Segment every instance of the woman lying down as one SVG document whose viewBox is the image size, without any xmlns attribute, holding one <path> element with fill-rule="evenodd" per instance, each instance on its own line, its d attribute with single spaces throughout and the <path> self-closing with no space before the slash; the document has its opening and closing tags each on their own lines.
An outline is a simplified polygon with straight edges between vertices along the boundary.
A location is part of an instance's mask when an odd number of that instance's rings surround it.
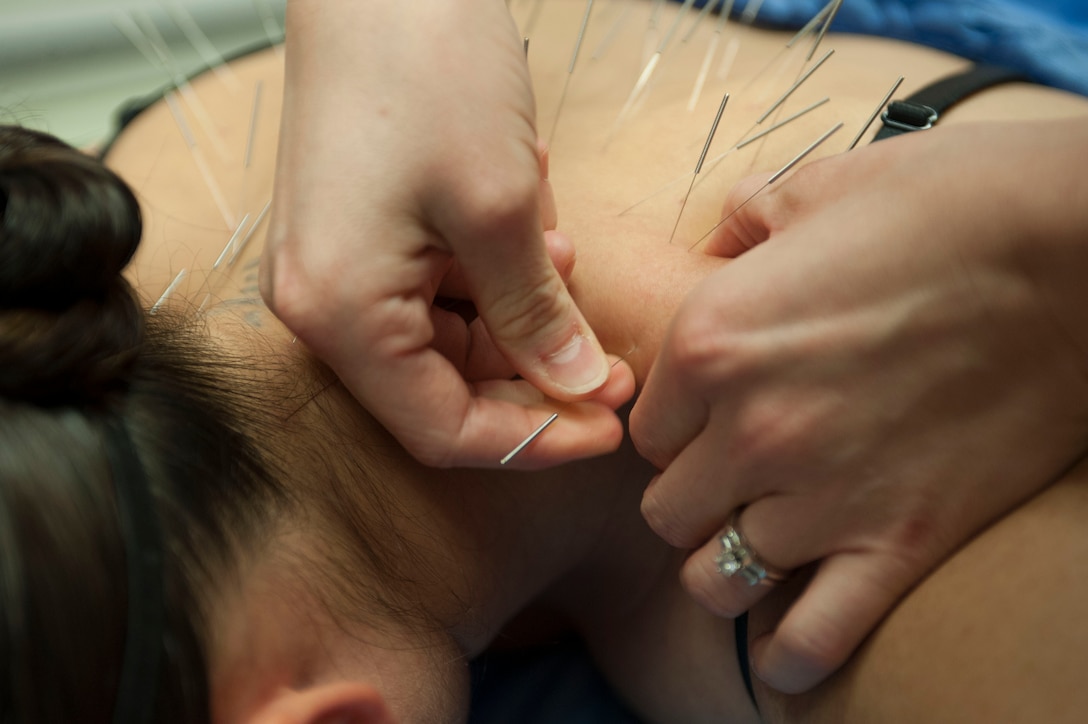
<svg viewBox="0 0 1088 724">
<path fill-rule="evenodd" d="M 265 228 L 254 221 L 269 198 L 282 61 L 271 49 L 231 63 L 244 89 L 262 82 L 259 123 L 252 122 L 253 97 L 207 75 L 191 89 L 217 115 L 213 131 L 196 125 L 176 96 L 147 108 L 118 138 L 103 165 L 51 138 L 10 126 L 0 131 L 0 180 L 3 202 L 0 281 L 0 722 L 199 722 L 268 724 L 465 721 L 469 698 L 468 663 L 516 625 L 521 642 L 543 617 L 579 633 L 619 696 L 647 722 L 1073 720 L 1088 706 L 1083 679 L 1088 653 L 1084 565 L 1088 557 L 1088 470 L 1082 465 L 963 548 L 908 596 L 840 674 L 806 696 L 784 697 L 754 681 L 754 700 L 745 688 L 733 622 L 706 613 L 682 591 L 678 571 L 686 555 L 652 536 L 638 510 L 651 468 L 620 440 L 598 441 L 615 452 L 550 471 L 434 470 L 415 464 L 262 307 L 255 283 Z M 670 316 L 688 289 L 724 261 L 687 250 L 719 217 L 724 191 L 752 167 L 771 170 L 822 131 L 822 120 L 782 134 L 692 195 L 676 243 L 667 243 L 682 187 L 618 216 L 619 212 L 690 166 L 704 130 L 650 152 L 641 139 L 660 136 L 670 112 L 681 118 L 689 87 L 671 96 L 666 74 L 657 98 L 601 151 L 603 121 L 618 109 L 614 94 L 573 91 L 556 135 L 550 170 L 566 230 L 579 246 L 577 266 L 567 237 L 551 234 L 553 254 L 603 343 L 632 367 L 602 399 L 617 408 L 645 375 Z M 856 38 L 837 41 L 845 59 L 818 92 L 838 95 L 840 117 L 856 128 L 880 95 L 877 70 L 918 69 L 917 86 L 963 64 L 930 51 Z M 941 123 L 1022 111 L 1024 93 L 1039 117 L 1082 114 L 1084 102 L 1040 89 L 1010 87 L 984 93 Z M 755 73 L 781 46 L 781 37 L 752 32 L 735 73 Z M 795 591 L 787 584 L 751 613 L 750 638 L 770 630 Z M 600 413 L 583 403 L 556 407 L 541 399 L 541 419 Z M 540 108 L 552 108 L 556 93 L 541 61 Z M 892 141 L 850 153 L 896 154 L 909 145 Z"/>
</svg>

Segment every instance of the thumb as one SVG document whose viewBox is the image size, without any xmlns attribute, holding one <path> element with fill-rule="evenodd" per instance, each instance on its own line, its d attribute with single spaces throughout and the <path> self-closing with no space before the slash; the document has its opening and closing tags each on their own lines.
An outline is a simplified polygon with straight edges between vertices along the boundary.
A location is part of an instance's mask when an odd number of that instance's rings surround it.
<svg viewBox="0 0 1088 724">
<path fill-rule="evenodd" d="M 470 294 L 492 340 L 518 373 L 544 392 L 559 399 L 586 397 L 601 388 L 609 377 L 610 367 L 604 351 L 569 293 L 546 248 L 534 192 L 529 204 L 521 206 L 521 214 L 492 215 L 485 234 L 471 239 L 454 240 L 452 244 Z"/>
<path fill-rule="evenodd" d="M 816 574 L 773 633 L 761 637 L 752 644 L 753 667 L 759 677 L 771 687 L 784 693 L 801 693 L 815 686 L 841 667 L 908 589 L 912 577 L 904 575 L 897 579 L 894 572 L 905 573 L 901 564 L 872 553 L 843 553 L 830 557 L 821 563 Z"/>
</svg>

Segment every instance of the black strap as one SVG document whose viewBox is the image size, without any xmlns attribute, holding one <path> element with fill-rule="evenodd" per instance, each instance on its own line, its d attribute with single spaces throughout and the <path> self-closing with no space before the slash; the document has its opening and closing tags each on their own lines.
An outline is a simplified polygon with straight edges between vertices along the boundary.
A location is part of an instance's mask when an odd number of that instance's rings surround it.
<svg viewBox="0 0 1088 724">
<path fill-rule="evenodd" d="M 997 66 L 985 65 L 973 65 L 966 71 L 940 80 L 918 91 L 905 100 L 892 101 L 881 117 L 883 126 L 874 138 L 874 142 L 909 132 L 928 129 L 937 121 L 942 113 L 957 103 L 980 91 L 1004 83 L 1029 80 L 1021 73 Z"/>
<path fill-rule="evenodd" d="M 755 696 L 750 666 L 748 647 L 748 613 L 746 612 L 734 619 L 736 653 L 744 686 L 757 712 L 760 710 Z"/>
</svg>

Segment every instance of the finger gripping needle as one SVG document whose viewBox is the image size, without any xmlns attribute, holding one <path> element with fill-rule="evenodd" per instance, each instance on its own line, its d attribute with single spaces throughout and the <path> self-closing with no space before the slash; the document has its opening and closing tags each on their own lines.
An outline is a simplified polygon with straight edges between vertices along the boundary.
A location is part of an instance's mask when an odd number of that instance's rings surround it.
<svg viewBox="0 0 1088 724">
<path fill-rule="evenodd" d="M 500 460 L 500 465 L 505 465 L 523 450 L 550 426 L 558 418 L 559 412 L 554 413 L 525 439 Z M 637 349 L 638 345 L 636 343 L 630 350 L 621 357 L 611 364 L 612 368 L 624 361 Z M 563 409 L 572 404 L 568 402 Z"/>
</svg>

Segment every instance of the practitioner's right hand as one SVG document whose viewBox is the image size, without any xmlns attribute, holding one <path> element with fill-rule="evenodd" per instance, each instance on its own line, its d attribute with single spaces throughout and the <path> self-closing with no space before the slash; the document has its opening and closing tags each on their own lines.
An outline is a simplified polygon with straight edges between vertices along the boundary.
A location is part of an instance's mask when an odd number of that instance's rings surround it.
<svg viewBox="0 0 1088 724">
<path fill-rule="evenodd" d="M 663 471 L 644 494 L 643 511 L 652 528 L 673 545 L 693 549 L 683 571 L 684 585 L 703 606 L 723 616 L 739 616 L 770 589 L 719 572 L 720 532 L 737 511 L 737 527 L 764 562 L 785 571 L 816 563 L 815 574 L 775 631 L 753 642 L 754 672 L 771 686 L 788 693 L 806 690 L 837 669 L 906 592 L 971 536 L 1056 478 L 1088 451 L 1088 178 L 1079 166 L 1088 155 L 1088 126 L 1080 121 L 943 128 L 885 142 L 812 164 L 756 198 L 726 222 L 710 242 L 710 252 L 736 258 L 690 294 L 676 317 L 631 418 L 631 432 L 639 451 Z M 738 188 L 726 204 L 727 213 L 764 183 L 756 178 Z M 1018 567 L 1048 554 L 1025 539 Z"/>
<path fill-rule="evenodd" d="M 262 267 L 261 290 L 271 310 L 333 369 L 349 389 L 419 460 L 432 465 L 493 466 L 555 410 L 560 419 L 511 463 L 515 467 L 538 467 L 611 451 L 622 439 L 622 425 L 613 410 L 633 393 L 633 379 L 625 365 L 610 366 L 595 336 L 575 305 L 545 246 L 543 225 L 554 228 L 554 208 L 542 201 L 534 103 L 521 39 L 502 0 L 447 0 L 419 3 L 396 0 L 291 0 L 288 5 L 286 86 L 272 223 Z M 473 301 L 480 318 L 471 322 L 431 304 L 437 295 Z M 566 272 L 574 261 L 569 242 L 555 236 L 552 250 Z"/>
</svg>

